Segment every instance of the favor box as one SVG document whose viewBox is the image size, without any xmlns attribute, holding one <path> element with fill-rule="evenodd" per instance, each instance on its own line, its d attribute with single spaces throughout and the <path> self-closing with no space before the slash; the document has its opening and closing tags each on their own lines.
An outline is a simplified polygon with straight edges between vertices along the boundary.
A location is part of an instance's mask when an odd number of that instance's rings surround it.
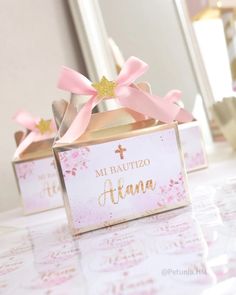
<svg viewBox="0 0 236 295">
<path fill-rule="evenodd" d="M 181 145 L 182 145 L 182 148 L 184 159 L 186 170 L 188 172 L 196 171 L 197 170 L 207 168 L 208 165 L 206 153 L 205 146 L 203 139 L 202 132 L 200 127 L 198 121 L 194 121 L 190 122 L 181 124 L 178 125 Z"/>
<path fill-rule="evenodd" d="M 102 113 L 94 114 L 86 131 L 78 140 L 70 144 L 54 142 L 53 149 L 62 187 L 65 205 L 70 227 L 73 234 L 77 234 L 138 218 L 184 206 L 189 204 L 189 198 L 178 130 L 176 123 L 168 124 L 160 124 L 153 119 L 126 124 L 127 114 L 125 108 Z M 109 117 L 116 126 L 108 128 L 111 123 L 102 125 Z"/>
<path fill-rule="evenodd" d="M 15 157 L 12 162 L 18 188 L 21 197 L 21 201 L 24 213 L 25 215 L 44 211 L 64 206 L 63 205 L 63 200 L 60 185 L 52 152 L 52 148 L 53 138 L 32 143 L 19 157 Z M 19 143 L 19 138 L 23 136 L 23 132 L 17 132 L 15 137 L 16 137 L 17 146 Z"/>
</svg>

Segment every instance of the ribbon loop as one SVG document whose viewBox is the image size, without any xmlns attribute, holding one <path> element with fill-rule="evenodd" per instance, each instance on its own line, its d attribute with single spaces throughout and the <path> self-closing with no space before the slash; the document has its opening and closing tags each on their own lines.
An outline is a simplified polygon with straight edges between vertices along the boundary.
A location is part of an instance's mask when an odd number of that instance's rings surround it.
<svg viewBox="0 0 236 295">
<path fill-rule="evenodd" d="M 30 133 L 25 136 L 25 137 L 18 146 L 15 152 L 14 157 L 17 158 L 25 151 L 27 147 L 29 147 L 32 143 L 37 141 L 49 139 L 53 137 L 54 137 L 56 130 L 56 126 L 54 120 L 48 121 L 42 119 L 38 117 L 34 117 L 33 115 L 26 111 L 21 110 L 16 113 L 13 117 L 14 121 L 22 126 L 26 129 L 30 131 Z"/>
<path fill-rule="evenodd" d="M 17 123 L 22 126 L 29 130 L 34 130 L 36 125 L 40 119 L 39 117 L 33 117 L 29 112 L 22 110 L 20 110 L 14 115 L 12 119 Z"/>
<path fill-rule="evenodd" d="M 92 84 L 90 80 L 89 80 L 83 75 L 69 68 L 65 67 L 63 67 L 61 72 L 60 77 L 58 84 L 58 88 L 77 94 L 82 95 L 92 95 L 96 94 L 96 90 L 93 88 L 91 84 Z"/>
<path fill-rule="evenodd" d="M 130 57 L 125 63 L 120 72 L 118 76 L 116 81 L 118 85 L 122 86 L 126 86 L 130 85 L 135 82 L 135 80 L 144 74 L 148 69 L 148 65 L 139 59 L 135 57 Z"/>
</svg>

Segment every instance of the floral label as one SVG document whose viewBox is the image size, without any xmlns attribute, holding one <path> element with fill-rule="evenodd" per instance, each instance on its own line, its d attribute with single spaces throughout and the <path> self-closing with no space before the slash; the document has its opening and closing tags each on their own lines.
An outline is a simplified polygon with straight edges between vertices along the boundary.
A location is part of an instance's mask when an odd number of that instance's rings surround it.
<svg viewBox="0 0 236 295">
<path fill-rule="evenodd" d="M 20 191 L 22 198 L 23 207 L 26 214 L 38 212 L 47 210 L 63 206 L 63 203 L 61 191 L 53 157 L 48 157 L 41 159 L 17 163 L 14 163 Z"/>
<path fill-rule="evenodd" d="M 175 128 L 171 127 L 167 129 L 124 139 L 107 142 L 84 147 L 76 148 L 64 151 L 58 153 L 66 191 L 67 192 L 69 216 L 72 218 L 71 222 L 76 232 L 81 232 L 135 218 L 148 215 L 156 212 L 170 209 L 187 204 L 187 195 L 181 156 L 179 151 Z"/>
<path fill-rule="evenodd" d="M 207 167 L 207 163 L 205 149 L 201 132 L 199 125 L 195 122 L 191 123 L 188 123 L 180 125 L 179 126 L 180 141 L 181 141 L 185 164 L 187 172 L 193 171 L 198 169 Z"/>
</svg>

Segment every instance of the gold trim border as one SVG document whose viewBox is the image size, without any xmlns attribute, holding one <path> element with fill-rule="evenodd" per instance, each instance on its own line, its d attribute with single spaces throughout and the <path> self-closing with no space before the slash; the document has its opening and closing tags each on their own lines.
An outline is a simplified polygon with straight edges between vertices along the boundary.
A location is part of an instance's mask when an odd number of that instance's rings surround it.
<svg viewBox="0 0 236 295">
<path fill-rule="evenodd" d="M 127 131 L 121 134 L 111 136 L 82 142 L 77 142 L 70 144 L 56 145 L 58 144 L 53 145 L 53 152 L 55 159 L 56 164 L 61 186 L 66 213 L 70 230 L 72 235 L 75 235 L 87 232 L 93 230 L 117 224 L 147 216 L 166 211 L 186 206 L 191 204 L 191 200 L 189 192 L 187 177 L 181 145 L 180 140 L 178 126 L 177 122 L 172 123 L 168 124 L 159 125 L 156 121 L 155 125 L 141 129 Z M 70 206 L 65 183 L 63 175 L 59 157 L 59 153 L 65 151 L 75 148 L 79 148 L 83 146 L 89 146 L 122 139 L 130 138 L 146 134 L 148 134 L 169 129 L 175 129 L 176 140 L 180 158 L 181 166 L 181 173 L 183 174 L 184 184 L 184 188 L 186 192 L 186 199 L 185 201 L 175 205 L 156 209 L 147 211 L 147 213 L 138 213 L 134 215 L 128 217 L 107 222 L 97 225 L 85 227 L 78 229 L 74 227 L 73 218 L 71 212 Z M 142 121 L 137 123 L 144 123 L 146 121 Z M 128 125 L 138 124 L 134 123 Z M 109 129 L 115 129 L 115 127 Z"/>
</svg>

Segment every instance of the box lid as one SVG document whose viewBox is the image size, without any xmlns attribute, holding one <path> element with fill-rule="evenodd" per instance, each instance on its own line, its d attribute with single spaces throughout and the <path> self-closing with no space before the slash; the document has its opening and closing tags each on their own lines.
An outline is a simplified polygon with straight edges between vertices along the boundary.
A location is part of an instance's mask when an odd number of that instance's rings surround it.
<svg viewBox="0 0 236 295">
<path fill-rule="evenodd" d="M 160 122 L 153 119 L 141 120 L 140 121 L 134 118 L 124 107 L 120 109 L 98 113 L 92 115 L 90 123 L 86 131 L 79 139 L 72 143 L 59 143 L 55 142 L 52 148 L 66 148 L 81 145 L 79 146 L 96 144 L 104 142 L 133 136 L 142 134 L 147 132 L 151 132 L 159 128 L 160 130 L 163 129 L 176 127 L 177 123 L 165 124 Z"/>
</svg>

